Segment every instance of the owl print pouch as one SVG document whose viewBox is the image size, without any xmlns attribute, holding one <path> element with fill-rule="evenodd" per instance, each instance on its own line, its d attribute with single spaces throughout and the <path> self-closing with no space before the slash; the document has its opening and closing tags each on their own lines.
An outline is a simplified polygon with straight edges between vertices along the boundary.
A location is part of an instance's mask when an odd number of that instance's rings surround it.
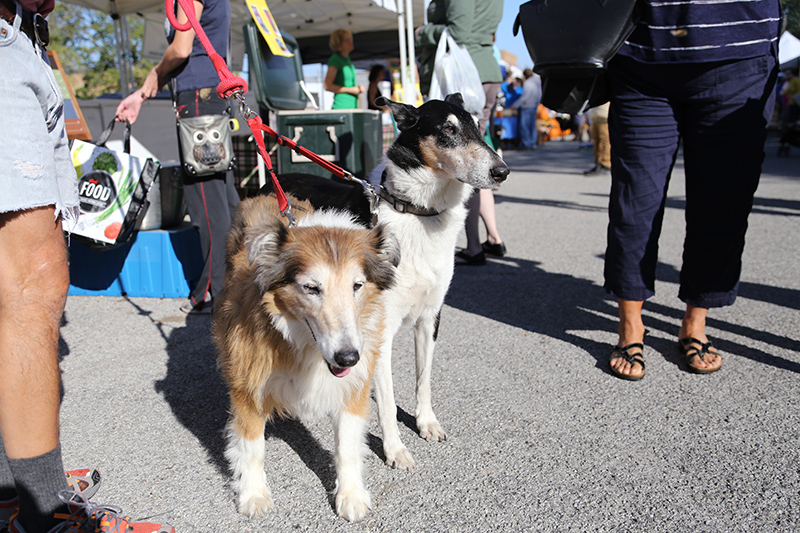
<svg viewBox="0 0 800 533">
<path fill-rule="evenodd" d="M 207 115 L 184 118 L 178 118 L 178 127 L 183 163 L 186 170 L 192 175 L 198 176 L 227 171 L 235 167 L 235 162 L 232 143 L 231 133 L 235 128 L 235 122 L 230 116 L 226 115 Z"/>
</svg>

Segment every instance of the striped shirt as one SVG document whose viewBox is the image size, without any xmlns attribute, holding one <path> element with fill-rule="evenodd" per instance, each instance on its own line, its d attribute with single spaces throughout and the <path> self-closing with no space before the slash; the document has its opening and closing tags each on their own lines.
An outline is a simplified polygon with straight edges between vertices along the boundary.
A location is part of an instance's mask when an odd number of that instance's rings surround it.
<svg viewBox="0 0 800 533">
<path fill-rule="evenodd" d="M 643 9 L 640 23 L 618 53 L 641 61 L 657 63 L 702 62 L 749 58 L 770 54 L 777 46 L 780 21 L 780 0 L 645 0 L 640 2 Z"/>
</svg>

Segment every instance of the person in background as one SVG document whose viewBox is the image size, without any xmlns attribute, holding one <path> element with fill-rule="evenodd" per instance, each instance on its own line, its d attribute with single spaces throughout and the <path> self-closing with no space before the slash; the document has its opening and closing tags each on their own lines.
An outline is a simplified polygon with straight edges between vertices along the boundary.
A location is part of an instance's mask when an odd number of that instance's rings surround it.
<svg viewBox="0 0 800 533">
<path fill-rule="evenodd" d="M 523 89 L 523 81 L 519 78 L 509 76 L 501 85 L 501 89 L 505 98 L 504 107 L 507 111 L 522 95 Z"/>
<path fill-rule="evenodd" d="M 479 119 L 481 135 L 485 135 L 491 111 L 495 104 L 503 79 L 500 67 L 494 56 L 494 35 L 503 13 L 503 0 L 431 0 L 427 10 L 428 23 L 415 29 L 417 49 L 420 53 L 420 85 L 422 94 L 427 95 L 430 89 L 437 46 L 445 27 L 457 43 L 466 47 L 478 71 L 486 98 L 482 115 Z M 467 247 L 456 254 L 456 265 L 482 265 L 486 263 L 485 252 L 500 256 L 505 255 L 506 247 L 496 228 L 494 198 L 492 190 L 484 189 L 471 196 L 467 204 L 469 210 L 465 224 Z M 487 242 L 481 243 L 478 225 L 479 217 L 483 218 L 487 231 Z"/>
<path fill-rule="evenodd" d="M 192 29 L 177 32 L 170 28 L 169 43 L 160 61 L 148 74 L 141 87 L 122 101 L 116 110 L 117 120 L 136 121 L 144 101 L 156 95 L 168 81 L 174 80 L 178 114 L 182 118 L 230 113 L 229 103 L 216 94 L 219 77 L 205 50 Z M 192 176 L 184 172 L 184 193 L 187 207 L 192 223 L 199 233 L 204 266 L 199 281 L 181 308 L 186 314 L 207 314 L 213 311 L 213 297 L 220 294 L 224 285 L 226 238 L 239 201 L 232 172 L 221 172 L 200 176 Z M 225 59 L 229 35 L 230 15 L 230 3 L 226 0 L 194 0 L 195 15 L 214 48 Z M 178 21 L 184 23 L 188 20 L 182 8 L 178 5 Z"/>
<path fill-rule="evenodd" d="M 69 270 L 64 231 L 70 232 L 79 217 L 78 185 L 68 146 L 62 96 L 45 53 L 49 38 L 45 18 L 55 7 L 53 0 L 1 0 L 0 15 L 0 91 L 5 112 L 0 114 L 0 225 L 0 530 L 16 533 L 33 533 L 130 531 L 137 533 L 174 532 L 171 526 L 133 522 L 114 510 L 100 507 L 87 501 L 98 488 L 99 475 L 96 471 L 64 472 L 59 432 L 60 388 L 59 357 L 59 330 L 69 288 Z"/>
<path fill-rule="evenodd" d="M 785 73 L 785 81 L 781 89 L 782 106 L 781 119 L 781 130 L 786 132 L 800 117 L 800 106 L 795 100 L 795 96 L 800 94 L 800 79 L 796 70 L 787 70 Z"/>
<path fill-rule="evenodd" d="M 380 64 L 376 64 L 371 67 L 369 74 L 369 84 L 367 92 L 367 99 L 368 109 L 382 111 L 387 108 L 375 105 L 375 101 L 377 97 L 382 95 L 378 84 L 386 79 L 387 70 L 385 66 Z"/>
<path fill-rule="evenodd" d="M 523 149 L 534 150 L 537 148 L 538 140 L 537 113 L 542 94 L 541 81 L 540 77 L 533 72 L 529 67 L 523 70 L 524 79 L 522 96 L 512 106 L 518 110 L 520 136 L 521 140 L 520 145 Z"/>
<path fill-rule="evenodd" d="M 329 42 L 330 49 L 334 52 L 327 63 L 328 67 L 324 84 L 324 90 L 334 93 L 334 101 L 331 109 L 357 109 L 359 105 L 358 96 L 365 91 L 364 87 L 356 83 L 356 70 L 349 56 L 354 49 L 354 43 L 352 34 L 349 30 L 338 29 L 331 34 Z"/>
<path fill-rule="evenodd" d="M 590 169 L 582 174 L 589 176 L 610 174 L 611 168 L 611 147 L 609 139 L 608 120 L 608 115 L 610 103 L 606 102 L 605 104 L 590 109 L 588 113 L 590 122 L 590 138 L 592 142 L 595 165 Z"/>
<path fill-rule="evenodd" d="M 721 368 L 722 359 L 705 334 L 708 309 L 732 305 L 736 299 L 748 220 L 765 155 L 764 148 L 775 99 L 774 88 L 778 74 L 777 47 L 781 14 L 780 0 L 672 3 L 643 0 L 641 21 L 609 65 L 611 103 L 609 117 L 612 186 L 610 194 L 604 288 L 617 298 L 619 308 L 618 341 L 610 356 L 611 373 L 621 378 L 635 381 L 645 376 L 643 302 L 654 295 L 659 236 L 665 208 L 667 185 L 681 144 L 683 148 L 686 189 L 685 221 L 686 227 L 678 297 L 687 305 L 677 337 L 677 346 L 690 372 L 711 373 Z"/>
</svg>

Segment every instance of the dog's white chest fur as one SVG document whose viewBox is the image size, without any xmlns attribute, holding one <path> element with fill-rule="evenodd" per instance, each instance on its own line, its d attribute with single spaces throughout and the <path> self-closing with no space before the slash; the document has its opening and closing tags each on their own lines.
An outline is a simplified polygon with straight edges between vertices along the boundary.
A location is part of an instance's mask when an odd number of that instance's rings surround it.
<svg viewBox="0 0 800 533">
<path fill-rule="evenodd" d="M 439 215 L 428 217 L 398 213 L 386 204 L 380 206 L 378 217 L 379 221 L 387 223 L 397 238 L 401 249 L 401 257 L 414 259 L 405 261 L 401 260 L 398 267 L 395 287 L 383 293 L 390 324 L 398 325 L 398 321 L 414 322 L 424 310 L 434 308 L 438 310 L 441 305 L 452 278 L 454 265 L 453 253 L 458 235 L 462 229 L 467 209 L 460 204 L 447 210 Z"/>
</svg>

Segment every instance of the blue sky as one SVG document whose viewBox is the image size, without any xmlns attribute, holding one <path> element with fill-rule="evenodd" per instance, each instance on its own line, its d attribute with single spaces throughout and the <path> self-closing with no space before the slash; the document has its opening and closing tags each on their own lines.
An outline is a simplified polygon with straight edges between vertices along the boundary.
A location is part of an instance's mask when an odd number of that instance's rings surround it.
<svg viewBox="0 0 800 533">
<path fill-rule="evenodd" d="M 533 63 L 528 52 L 520 29 L 518 36 L 513 36 L 513 24 L 519 10 L 519 6 L 524 2 L 521 0 L 504 0 L 504 8 L 503 17 L 498 27 L 496 34 L 496 44 L 499 49 L 507 51 L 517 56 L 518 65 L 522 70 L 526 67 L 532 67 Z"/>
</svg>

